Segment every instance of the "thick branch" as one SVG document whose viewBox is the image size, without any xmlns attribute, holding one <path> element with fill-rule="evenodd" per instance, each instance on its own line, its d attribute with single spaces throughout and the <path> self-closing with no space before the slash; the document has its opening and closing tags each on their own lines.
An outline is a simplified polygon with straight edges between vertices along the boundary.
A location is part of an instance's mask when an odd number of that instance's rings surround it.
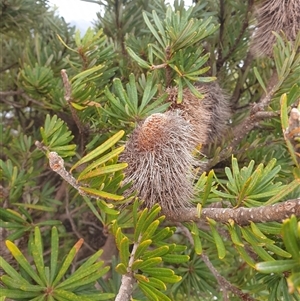
<svg viewBox="0 0 300 301">
<path fill-rule="evenodd" d="M 259 223 L 270 222 L 275 221 L 280 222 L 287 218 L 291 217 L 293 215 L 300 218 L 300 198 L 286 201 L 268 206 L 263 206 L 251 208 L 240 207 L 238 208 L 206 208 L 202 209 L 200 218 L 198 215 L 196 208 L 191 208 L 182 210 L 169 218 L 178 222 L 182 222 L 193 221 L 197 222 L 204 219 L 209 218 L 213 219 L 218 222 L 226 223 L 230 220 L 232 220 L 236 223 L 243 226 L 251 223 L 249 222 Z"/>
</svg>

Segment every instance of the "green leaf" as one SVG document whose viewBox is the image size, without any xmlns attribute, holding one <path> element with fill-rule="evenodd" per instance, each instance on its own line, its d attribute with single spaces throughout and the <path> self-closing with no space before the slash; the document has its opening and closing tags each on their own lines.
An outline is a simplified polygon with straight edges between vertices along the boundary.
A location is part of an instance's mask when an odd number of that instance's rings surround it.
<svg viewBox="0 0 300 301">
<path fill-rule="evenodd" d="M 7 262 L 4 258 L 0 256 L 0 266 L 11 278 L 17 280 L 15 281 L 21 282 L 25 285 L 29 284 L 29 282 L 24 278 L 8 263 Z"/>
<path fill-rule="evenodd" d="M 149 239 L 144 241 L 139 244 L 134 255 L 134 258 L 137 259 L 141 257 L 150 245 L 151 245 L 152 241 L 153 240 Z"/>
<path fill-rule="evenodd" d="M 100 176 L 100 175 L 112 173 L 125 169 L 128 165 L 127 163 L 116 163 L 118 164 L 106 165 L 108 166 L 98 167 L 98 168 L 87 173 L 86 173 L 79 175 L 78 180 L 79 181 L 88 179 L 94 177 Z"/>
<path fill-rule="evenodd" d="M 257 67 L 254 67 L 253 70 L 256 77 L 259 83 L 263 89 L 266 94 L 267 94 L 267 90 L 265 85 L 257 69 Z"/>
<path fill-rule="evenodd" d="M 213 237 L 217 248 L 218 256 L 220 259 L 224 259 L 224 258 L 226 255 L 226 249 L 223 241 L 217 230 L 216 231 L 215 221 L 214 221 L 211 219 L 207 218 L 207 219 L 209 223 L 212 234 Z"/>
<path fill-rule="evenodd" d="M 162 260 L 167 263 L 181 264 L 189 261 L 190 257 L 187 255 L 180 255 L 172 254 L 169 254 L 162 256 Z"/>
<path fill-rule="evenodd" d="M 146 296 L 152 301 L 172 301 L 167 296 L 158 290 L 152 285 L 149 282 L 149 284 L 146 282 L 138 282 L 139 287 Z"/>
<path fill-rule="evenodd" d="M 84 175 L 93 169 L 96 168 L 101 165 L 114 158 L 124 151 L 125 148 L 124 145 L 113 150 L 107 154 L 103 156 L 91 164 L 90 164 L 79 174 L 78 179 L 79 179 Z"/>
<path fill-rule="evenodd" d="M 124 275 L 128 272 L 127 270 L 127 266 L 124 265 L 124 263 L 119 263 L 115 268 L 116 271 L 120 274 Z"/>
<path fill-rule="evenodd" d="M 164 49 L 168 46 L 164 43 L 159 34 L 151 23 L 148 17 L 147 16 L 146 12 L 143 12 L 143 17 L 146 24 L 156 39 L 162 47 Z M 154 11 L 151 12 L 154 13 Z"/>
<path fill-rule="evenodd" d="M 80 165 L 84 163 L 88 162 L 94 159 L 98 156 L 100 155 L 113 146 L 122 138 L 125 133 L 123 130 L 121 130 L 95 149 L 88 154 L 82 158 L 72 167 L 70 171 L 74 170 L 76 168 Z"/>
<path fill-rule="evenodd" d="M 245 248 L 240 246 L 241 245 L 236 245 L 236 248 L 241 256 L 248 265 L 254 268 L 255 267 L 255 263 L 254 261 L 245 250 Z"/>
<path fill-rule="evenodd" d="M 156 220 L 152 222 L 142 235 L 141 241 L 147 240 L 152 238 L 152 236 L 155 232 L 160 223 L 159 220 Z"/>
<path fill-rule="evenodd" d="M 214 172 L 215 171 L 211 170 L 208 175 L 207 178 L 207 179 L 204 192 L 202 196 L 202 206 L 204 207 L 209 195 L 210 194 L 213 181 L 214 176 Z"/>
<path fill-rule="evenodd" d="M 128 53 L 141 67 L 146 69 L 150 69 L 151 65 L 147 62 L 138 56 L 130 47 L 126 47 L 126 49 Z"/>
<path fill-rule="evenodd" d="M 28 284 L 24 284 L 24 281 L 19 281 L 10 277 L 6 275 L 2 275 L 4 276 L 1 276 L 1 280 L 5 285 L 11 289 L 17 289 L 28 292 L 38 292 L 42 293 L 46 288 L 45 286 L 43 287 L 38 285 L 34 285 L 27 283 Z"/>
<path fill-rule="evenodd" d="M 13 290 L 9 289 L 1 288 L 0 292 L 0 296 L 5 296 L 6 298 L 15 299 L 22 299 L 20 300 L 28 299 L 32 300 L 35 296 L 36 297 L 40 295 L 40 292 L 27 292 L 19 290 Z"/>
<path fill-rule="evenodd" d="M 41 280 L 42 280 L 45 285 L 47 285 L 47 279 L 46 279 L 43 256 L 43 250 L 41 233 L 39 228 L 37 227 L 35 227 L 34 234 L 34 240 L 31 244 L 32 256 L 34 261 Z"/>
<path fill-rule="evenodd" d="M 120 211 L 113 209 L 115 207 L 111 204 L 109 204 L 102 200 L 98 200 L 96 201 L 97 205 L 101 211 L 101 212 L 105 212 L 106 214 L 115 216 L 120 214 Z"/>
<path fill-rule="evenodd" d="M 151 258 L 165 255 L 166 254 L 169 252 L 169 246 L 165 245 L 160 247 L 159 247 L 153 250 L 147 251 L 142 254 L 141 258 L 145 260 L 149 258 Z"/>
<path fill-rule="evenodd" d="M 151 267 L 159 265 L 162 262 L 162 258 L 160 257 L 153 257 L 148 259 L 147 259 L 142 262 L 139 266 L 139 269 L 143 271 L 146 269 L 151 268 Z"/>
<path fill-rule="evenodd" d="M 240 230 L 238 226 L 234 224 L 233 220 L 228 227 L 229 232 L 231 236 L 232 241 L 235 245 L 239 246 L 244 247 L 244 245 L 241 238 L 240 234 Z"/>
<path fill-rule="evenodd" d="M 144 228 L 144 223 L 148 214 L 148 208 L 145 208 L 141 213 L 140 211 L 139 216 L 136 225 L 133 226 L 135 226 L 134 237 L 134 241 L 137 242 L 140 235 Z"/>
<path fill-rule="evenodd" d="M 153 268 L 144 268 L 143 271 L 148 274 L 154 277 L 170 277 L 174 276 L 174 272 L 170 269 L 166 268 L 157 267 Z"/>
<path fill-rule="evenodd" d="M 51 245 L 50 264 L 50 283 L 52 283 L 56 275 L 57 271 L 57 265 L 58 255 L 59 245 L 58 232 L 56 227 L 53 227 L 51 233 Z"/>
<path fill-rule="evenodd" d="M 85 187 L 81 186 L 80 189 L 82 191 L 89 195 L 93 196 L 110 200 L 119 201 L 123 200 L 124 198 L 124 197 L 119 195 L 113 194 L 100 190 L 92 188 Z"/>
<path fill-rule="evenodd" d="M 190 230 L 191 232 L 192 237 L 194 241 L 194 247 L 196 254 L 201 255 L 202 253 L 202 245 L 200 237 L 199 230 L 195 222 L 192 222 L 192 225 Z"/>
<path fill-rule="evenodd" d="M 59 300 L 76 301 L 93 301 L 93 300 L 85 296 L 79 295 L 77 295 L 72 292 L 60 289 L 55 289 L 53 293 L 53 297 L 58 299 L 59 297 Z"/>
<path fill-rule="evenodd" d="M 63 277 L 70 266 L 74 258 L 81 247 L 83 243 L 83 239 L 80 239 L 72 248 L 67 255 L 57 275 L 52 284 L 55 287 L 62 278 Z"/>
<path fill-rule="evenodd" d="M 282 257 L 286 258 L 290 258 L 292 257 L 290 253 L 289 253 L 277 246 L 272 244 L 266 244 L 266 248 L 267 248 L 272 252 Z"/>
<path fill-rule="evenodd" d="M 289 259 L 291 260 L 281 260 L 262 262 L 258 263 L 255 265 L 255 269 L 262 273 L 280 273 L 288 271 L 292 269 L 297 265 L 299 265 L 297 261 L 298 260 Z"/>
<path fill-rule="evenodd" d="M 9 250 L 13 256 L 31 278 L 38 284 L 42 286 L 44 285 L 43 282 L 33 269 L 25 257 L 16 245 L 10 241 L 6 241 L 6 245 Z"/>
<path fill-rule="evenodd" d="M 130 257 L 129 246 L 129 239 L 127 237 L 123 237 L 121 241 L 120 242 L 119 247 L 119 251 L 121 262 L 126 266 L 128 265 L 129 257 Z"/>
<path fill-rule="evenodd" d="M 293 259 L 299 259 L 300 257 L 300 235 L 299 230 L 297 234 L 297 231 L 298 227 L 297 222 L 297 218 L 293 215 L 291 218 L 284 221 L 282 227 L 282 231 L 283 241 L 285 246 L 287 250 L 292 256 Z"/>
<path fill-rule="evenodd" d="M 103 275 L 105 275 L 110 268 L 108 266 L 100 268 L 103 264 L 103 262 L 98 262 L 100 263 L 96 263 L 92 266 L 82 272 L 82 274 L 77 274 L 76 277 L 72 275 L 65 281 L 56 287 L 58 288 L 68 290 L 74 290 L 82 286 L 84 286 L 89 284 L 93 284 L 96 280 L 100 279 Z"/>
</svg>

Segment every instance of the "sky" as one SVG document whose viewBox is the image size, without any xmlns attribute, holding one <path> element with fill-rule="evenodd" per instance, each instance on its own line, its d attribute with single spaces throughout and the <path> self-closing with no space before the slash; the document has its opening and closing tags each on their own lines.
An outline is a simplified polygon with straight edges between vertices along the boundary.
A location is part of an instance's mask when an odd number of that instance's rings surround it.
<svg viewBox="0 0 300 301">
<path fill-rule="evenodd" d="M 54 5 L 58 8 L 58 12 L 60 16 L 64 17 L 65 21 L 69 23 L 76 26 L 82 33 L 90 26 L 92 26 L 92 21 L 96 19 L 96 12 L 99 12 L 100 5 L 94 3 L 86 2 L 79 0 L 49 0 L 50 6 L 54 6 Z M 192 0 L 186 0 L 184 4 L 189 5 L 192 3 Z M 167 1 L 170 2 L 174 2 L 171 0 Z"/>
</svg>

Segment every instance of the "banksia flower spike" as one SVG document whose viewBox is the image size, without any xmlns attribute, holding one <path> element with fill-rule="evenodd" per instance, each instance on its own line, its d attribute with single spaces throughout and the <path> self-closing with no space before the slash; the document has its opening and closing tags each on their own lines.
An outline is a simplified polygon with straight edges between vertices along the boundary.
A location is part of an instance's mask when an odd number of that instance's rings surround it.
<svg viewBox="0 0 300 301">
<path fill-rule="evenodd" d="M 162 212 L 172 218 L 176 218 L 176 212 L 182 208 L 191 206 L 190 200 L 193 196 L 193 178 L 192 167 L 195 163 L 192 152 L 196 145 L 195 137 L 192 125 L 182 117 L 181 112 L 177 110 L 167 112 L 163 114 L 159 113 L 150 116 L 134 130 L 126 145 L 126 150 L 120 155 L 120 160 L 129 163 L 126 172 L 126 183 L 131 182 L 133 186 L 126 192 L 130 194 L 136 190 L 138 198 L 144 200 L 145 207 L 151 207 L 157 203 L 162 207 Z"/>
<path fill-rule="evenodd" d="M 225 94 L 217 82 L 213 82 L 209 83 L 199 83 L 195 86 L 197 90 L 204 95 L 204 99 L 200 99 L 193 94 L 189 89 L 184 89 L 183 94 L 183 99 L 181 103 L 177 105 L 177 87 L 168 88 L 169 100 L 172 104 L 170 108 L 171 110 L 180 109 L 186 121 L 190 122 L 193 128 L 197 144 L 203 144 L 205 145 L 214 142 L 223 136 L 227 128 L 227 123 L 231 115 L 229 102 Z"/>
<path fill-rule="evenodd" d="M 295 42 L 296 36 L 300 29 L 300 0 L 264 0 L 257 6 L 256 13 L 258 23 L 251 42 L 251 50 L 254 55 L 258 57 L 261 56 L 272 56 L 273 46 L 276 42 L 276 38 L 272 31 L 279 33 L 283 31 L 288 40 Z"/>
</svg>

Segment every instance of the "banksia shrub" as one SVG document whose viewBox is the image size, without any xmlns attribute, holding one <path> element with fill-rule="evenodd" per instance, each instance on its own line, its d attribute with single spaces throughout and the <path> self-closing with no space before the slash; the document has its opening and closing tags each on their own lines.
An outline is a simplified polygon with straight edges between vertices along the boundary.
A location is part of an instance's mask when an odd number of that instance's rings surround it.
<svg viewBox="0 0 300 301">
<path fill-rule="evenodd" d="M 184 89 L 183 94 L 183 99 L 181 103 L 177 105 L 177 88 L 173 87 L 168 89 L 169 99 L 172 103 L 170 110 L 179 109 L 183 112 L 183 116 L 193 127 L 197 144 L 208 144 L 214 142 L 223 135 L 226 130 L 227 126 L 226 127 L 227 122 L 230 117 L 230 108 L 228 100 L 217 82 L 211 82 L 213 83 L 197 84 L 196 88 L 200 93 L 204 94 L 204 98 L 200 99 L 193 94 L 189 89 Z"/>
<path fill-rule="evenodd" d="M 258 21 L 257 28 L 254 33 L 251 44 L 251 50 L 255 56 L 272 56 L 273 45 L 275 44 L 276 38 L 272 31 L 279 33 L 282 31 L 284 32 L 288 40 L 295 41 L 296 36 L 300 29 L 300 0 L 265 0 L 260 3 L 257 7 L 256 12 L 257 19 Z"/>
<path fill-rule="evenodd" d="M 192 167 L 195 163 L 192 152 L 196 145 L 195 134 L 192 125 L 187 121 L 183 117 L 179 110 L 175 110 L 164 113 L 157 113 L 150 116 L 134 130 L 126 145 L 126 150 L 120 155 L 120 160 L 129 163 L 126 172 L 126 183 L 131 182 L 132 186 L 126 192 L 130 194 L 136 191 L 138 197 L 144 201 L 145 206 L 150 208 L 157 203 L 162 207 L 162 212 L 172 218 L 176 218 L 176 212 L 181 208 L 191 206 L 190 200 L 193 196 L 193 176 Z"/>
</svg>

